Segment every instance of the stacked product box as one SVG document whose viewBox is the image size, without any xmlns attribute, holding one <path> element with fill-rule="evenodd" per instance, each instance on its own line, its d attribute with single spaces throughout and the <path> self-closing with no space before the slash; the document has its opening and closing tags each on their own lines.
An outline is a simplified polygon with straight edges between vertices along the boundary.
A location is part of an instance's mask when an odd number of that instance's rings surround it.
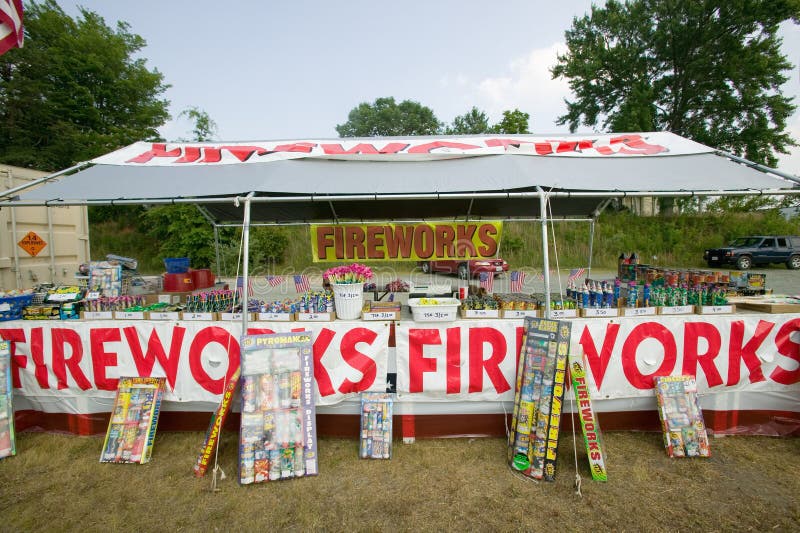
<svg viewBox="0 0 800 533">
<path fill-rule="evenodd" d="M 710 447 L 707 433 L 697 396 L 697 387 L 695 377 L 685 375 L 683 376 L 660 376 L 655 378 L 655 390 L 663 433 L 666 452 L 671 457 L 710 457 Z"/>
<path fill-rule="evenodd" d="M 525 335 L 518 367 L 514 410 L 509 438 L 509 463 L 512 468 L 532 478 L 553 481 L 555 477 L 558 439 L 565 387 L 567 360 L 569 350 L 570 322 L 526 317 L 525 322 Z"/>
<path fill-rule="evenodd" d="M 0 458 L 12 456 L 16 454 L 15 442 L 14 417 L 11 371 L 10 344 L 9 341 L 0 341 Z"/>
<path fill-rule="evenodd" d="M 241 484 L 251 484 L 317 474 L 316 431 L 313 380 L 313 365 L 311 333 L 300 332 L 245 336 L 242 343 L 241 368 L 241 393 L 242 401 L 239 452 L 239 480 Z"/>
<path fill-rule="evenodd" d="M 165 385 L 165 378 L 149 377 L 122 377 L 119 381 L 117 394 L 99 462 L 124 463 L 145 463 L 150 460 L 160 411 L 160 405 Z"/>
<path fill-rule="evenodd" d="M 366 392 L 361 394 L 360 439 L 360 458 L 365 459 L 387 459 L 391 458 L 392 440 L 393 399 L 391 393 Z"/>
</svg>

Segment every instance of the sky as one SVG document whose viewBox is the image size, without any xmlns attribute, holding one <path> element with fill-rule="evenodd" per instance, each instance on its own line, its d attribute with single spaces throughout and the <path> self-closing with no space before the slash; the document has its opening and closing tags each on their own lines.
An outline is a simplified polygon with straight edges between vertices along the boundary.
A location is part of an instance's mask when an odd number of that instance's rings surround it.
<svg viewBox="0 0 800 533">
<path fill-rule="evenodd" d="M 110 27 L 123 20 L 148 43 L 140 54 L 149 68 L 164 73 L 172 119 L 159 131 L 167 141 L 191 137 L 192 123 L 178 115 L 189 107 L 201 108 L 217 123 L 217 140 L 233 141 L 336 138 L 336 125 L 346 122 L 349 111 L 362 102 L 374 102 L 376 98 L 392 96 L 396 101 L 413 100 L 432 109 L 439 120 L 448 123 L 474 106 L 486 112 L 492 124 L 500 120 L 503 110 L 519 109 L 530 114 L 529 128 L 534 134 L 567 133 L 569 128 L 554 123 L 566 110 L 564 100 L 572 97 L 566 80 L 552 80 L 548 70 L 555 64 L 556 54 L 565 52 L 564 34 L 574 19 L 590 11 L 592 0 L 509 0 L 493 3 L 471 0 L 408 0 L 401 2 L 296 0 L 291 2 L 244 0 L 215 1 L 113 0 L 56 0 L 66 13 L 77 18 L 79 5 L 102 16 Z M 784 53 L 795 66 L 782 90 L 800 106 L 800 26 L 786 23 L 781 29 Z M 779 169 L 800 176 L 800 147 L 787 156 L 780 156 Z M 800 109 L 789 119 L 788 130 L 800 143 Z"/>
</svg>

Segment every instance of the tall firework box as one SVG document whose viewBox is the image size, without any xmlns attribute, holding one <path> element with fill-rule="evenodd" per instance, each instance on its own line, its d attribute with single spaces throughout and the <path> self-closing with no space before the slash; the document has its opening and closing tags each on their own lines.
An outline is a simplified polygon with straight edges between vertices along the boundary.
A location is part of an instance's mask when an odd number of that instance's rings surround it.
<svg viewBox="0 0 800 533">
<path fill-rule="evenodd" d="M 392 448 L 392 432 L 393 400 L 392 393 L 366 392 L 361 394 L 360 435 L 360 459 L 390 459 Z"/>
<path fill-rule="evenodd" d="M 512 427 L 509 439 L 509 463 L 512 468 L 532 478 L 554 481 L 557 447 L 564 394 L 571 323 L 563 321 L 526 317 L 524 339 L 517 374 L 514 411 L 512 415 Z"/>
<path fill-rule="evenodd" d="M 605 457 L 600 427 L 590 394 L 586 371 L 586 366 L 582 351 L 580 354 L 570 354 L 570 372 L 572 387 L 577 405 L 580 422 L 592 478 L 596 481 L 607 481 L 607 472 L 605 464 Z"/>
<path fill-rule="evenodd" d="M 312 343 L 310 331 L 246 336 L 242 337 L 241 372 L 241 394 L 242 400 L 239 448 L 239 480 L 242 485 L 314 475 L 318 474 Z"/>
<path fill-rule="evenodd" d="M 239 382 L 241 371 L 241 367 L 237 366 L 228 380 L 225 384 L 221 400 L 216 410 L 213 414 L 208 427 L 200 453 L 193 468 L 196 477 L 203 477 L 207 471 L 217 446 L 224 422 L 231 409 L 234 395 Z"/>
<path fill-rule="evenodd" d="M 659 376 L 655 378 L 655 391 L 666 451 L 669 457 L 710 457 L 710 446 L 706 429 L 697 396 L 697 387 L 695 377 L 685 375 L 683 376 Z"/>
<path fill-rule="evenodd" d="M 14 423 L 13 394 L 11 372 L 10 343 L 7 341 L 0 341 L 0 458 L 16 455 Z"/>
<path fill-rule="evenodd" d="M 151 377 L 120 377 L 117 393 L 101 455 L 100 462 L 119 463 L 146 463 L 150 460 L 159 416 L 161 400 L 165 386 L 165 378 Z"/>
</svg>

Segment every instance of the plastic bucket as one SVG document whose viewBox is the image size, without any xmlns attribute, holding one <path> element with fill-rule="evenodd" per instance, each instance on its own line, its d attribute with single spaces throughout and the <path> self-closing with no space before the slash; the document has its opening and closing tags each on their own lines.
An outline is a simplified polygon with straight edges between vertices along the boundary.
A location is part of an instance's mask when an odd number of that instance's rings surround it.
<svg viewBox="0 0 800 533">
<path fill-rule="evenodd" d="M 359 283 L 351 284 L 332 284 L 333 293 L 334 293 L 335 310 L 337 318 L 347 320 L 351 320 L 360 318 L 363 305 L 363 284 Z"/>
<path fill-rule="evenodd" d="M 212 287 L 214 286 L 214 275 L 210 269 L 194 269 L 190 271 L 192 279 L 194 283 L 194 288 L 197 289 Z"/>
<path fill-rule="evenodd" d="M 163 276 L 163 292 L 187 292 L 195 289 L 193 278 L 190 273 L 165 273 Z"/>
</svg>

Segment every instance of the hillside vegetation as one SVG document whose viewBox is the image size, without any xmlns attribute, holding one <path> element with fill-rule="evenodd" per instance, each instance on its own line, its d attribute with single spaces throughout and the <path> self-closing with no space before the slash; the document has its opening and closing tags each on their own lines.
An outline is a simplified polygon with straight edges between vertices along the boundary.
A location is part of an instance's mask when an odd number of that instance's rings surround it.
<svg viewBox="0 0 800 533">
<path fill-rule="evenodd" d="M 776 209 L 755 212 L 647 217 L 638 216 L 625 212 L 603 214 L 595 225 L 592 259 L 592 267 L 615 268 L 620 254 L 636 252 L 642 263 L 671 267 L 704 267 L 702 256 L 704 248 L 721 245 L 738 236 L 754 234 L 800 234 L 800 218 L 786 219 Z M 163 272 L 163 254 L 158 247 L 161 241 L 140 228 L 135 216 L 91 224 L 90 232 L 92 259 L 102 259 L 109 253 L 137 258 L 141 274 L 157 274 Z M 312 266 L 324 269 L 326 265 L 312 264 L 309 228 L 305 225 L 254 229 L 258 232 L 253 244 L 251 268 L 253 273 L 275 273 L 298 272 Z M 507 221 L 499 253 L 515 268 L 541 268 L 541 223 Z M 547 228 L 555 238 L 550 250 L 550 262 L 555 267 L 556 258 L 561 269 L 588 265 L 590 228 L 589 222 L 553 222 Z M 233 243 L 222 247 L 222 275 L 235 275 L 239 253 L 237 237 Z M 259 254 L 259 242 L 281 243 L 282 253 Z M 200 240 L 195 246 L 208 248 L 196 255 L 213 259 L 214 238 L 208 238 L 205 245 Z M 400 270 L 413 268 L 411 263 L 399 263 L 391 266 Z M 273 236 L 268 240 L 264 239 L 261 233 Z"/>
</svg>

